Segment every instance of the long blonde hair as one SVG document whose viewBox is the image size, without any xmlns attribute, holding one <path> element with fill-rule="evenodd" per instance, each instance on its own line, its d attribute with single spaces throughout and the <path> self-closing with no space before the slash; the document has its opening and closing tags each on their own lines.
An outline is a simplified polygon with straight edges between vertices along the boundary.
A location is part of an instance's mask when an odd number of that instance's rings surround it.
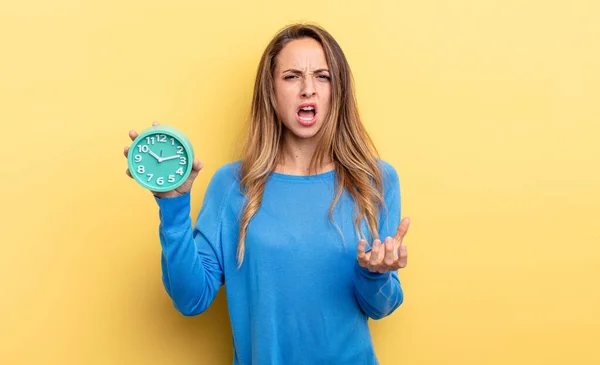
<svg viewBox="0 0 600 365">
<path fill-rule="evenodd" d="M 246 204 L 241 216 L 240 231 L 237 253 L 238 265 L 242 266 L 245 250 L 245 240 L 249 223 L 260 207 L 266 181 L 277 166 L 282 139 L 283 125 L 278 118 L 273 76 L 277 55 L 285 45 L 294 40 L 309 37 L 319 42 L 323 48 L 330 71 L 332 91 L 330 111 L 316 137 L 319 142 L 310 163 L 311 171 L 316 171 L 316 166 L 321 166 L 327 157 L 335 164 L 337 190 L 329 211 L 329 219 L 333 221 L 333 210 L 345 188 L 350 193 L 355 203 L 354 226 L 358 237 L 365 238 L 360 227 L 362 220 L 366 219 L 369 233 L 373 239 L 378 239 L 378 215 L 383 203 L 383 192 L 382 173 L 377 150 L 362 123 L 358 110 L 354 92 L 352 75 L 346 58 L 338 43 L 330 34 L 319 26 L 307 24 L 294 24 L 281 29 L 267 46 L 260 60 L 256 77 L 247 133 L 242 152 L 242 163 L 240 171 L 240 188 L 246 198 Z"/>
</svg>

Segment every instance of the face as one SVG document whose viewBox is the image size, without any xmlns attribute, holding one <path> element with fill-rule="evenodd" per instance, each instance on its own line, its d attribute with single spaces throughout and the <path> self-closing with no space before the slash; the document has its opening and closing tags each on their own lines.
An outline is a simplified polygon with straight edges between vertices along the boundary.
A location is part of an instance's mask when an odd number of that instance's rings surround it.
<svg viewBox="0 0 600 365">
<path fill-rule="evenodd" d="M 324 51 L 320 43 L 310 37 L 289 42 L 276 57 L 276 67 L 274 73 L 275 91 L 279 117 L 285 126 L 284 137 L 293 138 L 309 139 L 315 136 L 321 127 L 330 109 L 331 87 L 330 74 Z"/>
</svg>

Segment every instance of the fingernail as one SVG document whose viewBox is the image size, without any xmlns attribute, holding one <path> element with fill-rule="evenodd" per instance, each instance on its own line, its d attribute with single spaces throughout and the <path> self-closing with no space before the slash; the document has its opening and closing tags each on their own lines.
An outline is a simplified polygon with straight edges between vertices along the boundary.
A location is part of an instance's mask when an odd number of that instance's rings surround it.
<svg viewBox="0 0 600 365">
<path fill-rule="evenodd" d="M 400 248 L 401 250 L 401 252 L 406 252 L 407 248 L 406 245 L 402 244 Z"/>
</svg>

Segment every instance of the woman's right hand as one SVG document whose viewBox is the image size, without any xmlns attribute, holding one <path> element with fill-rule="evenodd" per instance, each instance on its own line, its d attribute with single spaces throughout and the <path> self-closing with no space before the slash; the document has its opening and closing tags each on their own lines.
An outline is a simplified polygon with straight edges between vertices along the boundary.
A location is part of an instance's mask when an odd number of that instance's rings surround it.
<svg viewBox="0 0 600 365">
<path fill-rule="evenodd" d="M 185 194 L 191 191 L 192 185 L 199 172 L 203 167 L 201 161 L 194 159 L 193 163 L 192 170 L 187 180 L 181 185 L 177 188 L 173 190 L 165 192 L 159 192 L 151 191 L 152 194 L 159 198 L 167 198 L 180 196 Z M 133 142 L 139 135 L 136 131 L 133 130 L 129 132 L 129 136 Z M 129 150 L 129 146 L 126 146 L 124 150 L 124 154 L 127 159 Z M 129 177 L 133 179 L 128 167 L 126 173 Z M 153 122 L 153 126 L 160 124 L 156 122 Z"/>
</svg>

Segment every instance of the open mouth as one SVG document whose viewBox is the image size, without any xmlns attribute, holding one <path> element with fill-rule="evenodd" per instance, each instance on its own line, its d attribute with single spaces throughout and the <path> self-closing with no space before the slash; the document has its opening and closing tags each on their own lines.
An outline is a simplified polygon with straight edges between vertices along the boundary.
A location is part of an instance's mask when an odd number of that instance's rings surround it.
<svg viewBox="0 0 600 365">
<path fill-rule="evenodd" d="M 316 118 L 317 111 L 316 104 L 301 104 L 297 112 L 297 118 L 300 123 L 307 125 L 314 123 L 316 119 Z"/>
</svg>

